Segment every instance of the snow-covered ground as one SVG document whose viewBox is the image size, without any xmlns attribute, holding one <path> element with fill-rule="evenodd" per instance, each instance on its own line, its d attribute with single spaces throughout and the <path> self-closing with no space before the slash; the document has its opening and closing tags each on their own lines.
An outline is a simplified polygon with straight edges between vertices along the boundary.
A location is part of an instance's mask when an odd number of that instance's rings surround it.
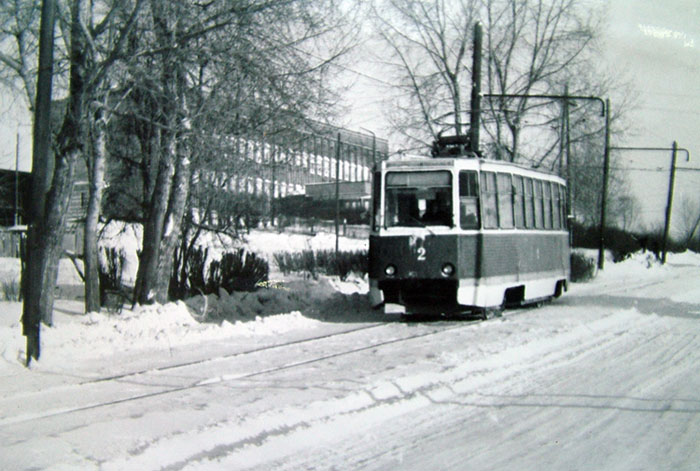
<svg viewBox="0 0 700 471">
<path fill-rule="evenodd" d="M 505 316 L 484 322 L 450 321 L 404 323 L 367 309 L 365 280 L 280 278 L 254 295 L 231 297 L 207 305 L 207 309 L 237 310 L 239 314 L 222 323 L 198 322 L 204 302 L 176 303 L 84 315 L 80 302 L 57 301 L 54 327 L 42 329 L 42 358 L 29 369 L 22 366 L 24 352 L 19 303 L 0 302 L 0 469 L 349 469 L 486 469 L 695 470 L 700 460 L 700 256 L 695 254 L 671 254 L 665 267 L 641 253 L 618 265 L 610 261 L 592 282 L 574 285 L 562 298 L 541 308 L 506 311 Z M 259 233 L 248 242 L 261 248 L 319 248 L 324 241 Z"/>
</svg>

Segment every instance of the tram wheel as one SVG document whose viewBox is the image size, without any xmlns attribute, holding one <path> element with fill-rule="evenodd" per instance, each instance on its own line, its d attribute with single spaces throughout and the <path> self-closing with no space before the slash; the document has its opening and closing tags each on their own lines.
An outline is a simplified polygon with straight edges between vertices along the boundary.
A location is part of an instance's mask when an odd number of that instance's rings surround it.
<svg viewBox="0 0 700 471">
<path fill-rule="evenodd" d="M 502 305 L 497 307 L 485 308 L 480 308 L 477 312 L 478 316 L 483 320 L 492 319 L 498 317 L 502 317 L 503 313 L 503 309 Z"/>
</svg>

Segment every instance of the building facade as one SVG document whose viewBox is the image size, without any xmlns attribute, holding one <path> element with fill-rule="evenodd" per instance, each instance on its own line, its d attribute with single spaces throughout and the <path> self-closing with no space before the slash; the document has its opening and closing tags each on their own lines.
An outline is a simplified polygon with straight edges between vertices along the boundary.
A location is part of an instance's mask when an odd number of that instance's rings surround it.
<svg viewBox="0 0 700 471">
<path fill-rule="evenodd" d="M 384 139 L 378 139 L 371 135 L 347 130 L 326 127 L 321 134 L 300 133 L 281 139 L 250 138 L 242 137 L 232 138 L 233 156 L 239 160 L 235 174 L 230 181 L 230 188 L 233 192 L 251 194 L 271 199 L 304 194 L 306 186 L 312 184 L 335 182 L 337 177 L 340 182 L 368 182 L 371 178 L 371 173 L 374 163 L 386 159 L 388 155 L 388 142 Z"/>
</svg>

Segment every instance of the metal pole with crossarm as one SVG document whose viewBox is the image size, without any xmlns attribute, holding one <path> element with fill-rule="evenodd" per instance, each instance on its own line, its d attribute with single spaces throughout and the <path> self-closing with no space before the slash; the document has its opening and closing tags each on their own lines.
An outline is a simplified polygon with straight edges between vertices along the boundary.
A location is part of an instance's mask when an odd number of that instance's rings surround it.
<svg viewBox="0 0 700 471">
<path fill-rule="evenodd" d="M 484 94 L 483 97 L 488 98 L 515 98 L 538 99 L 561 100 L 567 102 L 570 100 L 581 100 L 596 101 L 601 104 L 601 116 L 605 117 L 605 140 L 604 155 L 603 178 L 603 186 L 601 206 L 601 213 L 599 231 L 599 244 L 598 265 L 599 269 L 603 269 L 604 263 L 604 235 L 605 213 L 609 165 L 610 131 L 610 102 L 608 98 L 604 100 L 600 97 L 594 96 L 590 96 L 570 95 L 566 94 L 562 95 L 544 95 L 535 94 L 531 95 L 525 94 Z"/>
<path fill-rule="evenodd" d="M 606 99 L 605 104 L 606 113 L 605 116 L 605 135 L 603 173 L 602 192 L 602 197 L 600 209 L 599 241 L 598 264 L 598 269 L 602 270 L 604 267 L 604 238 L 606 211 L 607 191 L 609 171 L 610 137 L 610 104 L 609 99 Z"/>
<path fill-rule="evenodd" d="M 685 152 L 686 156 L 686 161 L 690 161 L 690 154 L 689 149 L 678 147 L 676 140 L 674 141 L 671 148 L 661 147 L 610 147 L 611 150 L 654 151 L 671 151 L 671 161 L 669 177 L 669 184 L 666 209 L 665 214 L 664 230 L 662 244 L 662 254 L 661 263 L 665 264 L 666 261 L 668 234 L 669 235 L 674 189 L 676 168 L 676 159 L 678 151 Z"/>
</svg>

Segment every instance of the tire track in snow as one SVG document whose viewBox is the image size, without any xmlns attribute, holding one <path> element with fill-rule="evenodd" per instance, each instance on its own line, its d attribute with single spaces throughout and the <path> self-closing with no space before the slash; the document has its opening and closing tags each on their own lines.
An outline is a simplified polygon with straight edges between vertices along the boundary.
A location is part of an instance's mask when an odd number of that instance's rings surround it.
<svg viewBox="0 0 700 471">
<path fill-rule="evenodd" d="M 71 385 L 62 385 L 24 395 L 16 395 L 0 400 L 0 411 L 22 410 L 20 403 L 26 406 L 31 396 L 46 398 L 47 392 L 52 392 L 70 404 L 65 406 L 56 406 L 56 400 L 50 401 L 53 407 L 47 409 L 40 403 L 41 409 L 35 412 L 23 412 L 15 416 L 9 415 L 0 418 L 0 426 L 5 426 L 108 407 L 209 386 L 223 382 L 243 380 L 324 361 L 422 337 L 434 335 L 445 331 L 460 328 L 466 323 L 445 323 L 421 333 L 399 336 L 393 339 L 370 343 L 356 348 L 341 348 L 336 352 L 319 355 L 312 355 L 306 359 L 288 362 L 267 368 L 206 378 L 199 378 L 193 382 L 176 378 L 177 385 L 161 384 L 164 378 L 158 375 L 161 372 L 193 368 L 198 369 L 207 363 L 227 361 L 291 347 L 297 347 L 301 344 L 311 344 L 388 326 L 393 324 L 382 323 L 374 324 L 316 337 L 308 338 L 271 346 L 267 346 L 224 356 L 173 365 L 131 373 L 102 378 Z M 113 389 L 113 383 L 126 384 L 142 390 L 138 393 L 125 393 Z M 97 396 L 95 399 L 85 401 L 85 397 Z"/>
<path fill-rule="evenodd" d="M 512 397 L 512 403 L 508 404 L 507 398 L 503 396 L 501 405 L 515 411 L 500 442 L 496 444 L 490 440 L 483 447 L 478 441 L 471 444 L 481 451 L 470 456 L 470 465 L 477 469 L 505 469 L 518 462 L 519 467 L 541 467 L 545 462 L 548 469 L 569 469 L 576 460 L 572 460 L 572 453 L 579 453 L 579 462 L 590 463 L 591 441 L 597 441 L 601 449 L 621 435 L 634 438 L 626 439 L 630 449 L 639 449 L 641 445 L 633 443 L 638 434 L 648 434 L 649 449 L 653 449 L 666 438 L 654 434 L 659 428 L 648 423 L 656 424 L 671 413 L 676 421 L 691 420 L 700 412 L 700 400 L 684 399 L 671 404 L 654 386 L 640 390 L 636 387 L 662 375 L 666 365 L 659 364 L 658 368 L 645 373 L 647 361 L 635 366 L 635 374 L 630 374 L 615 383 L 615 388 L 631 392 L 623 395 L 612 395 L 595 391 L 597 377 L 603 381 L 608 373 L 597 368 L 601 364 L 595 357 L 608 360 L 619 355 L 619 360 L 610 369 L 624 370 L 624 365 L 631 366 L 630 357 L 641 354 L 650 347 L 647 336 L 657 344 L 664 340 L 654 333 L 657 327 L 663 327 L 662 322 L 646 322 L 642 328 L 648 335 L 633 332 L 633 338 L 627 340 L 622 336 L 610 343 L 608 348 L 601 350 L 597 349 L 572 358 L 571 364 L 559 373 L 550 369 L 544 371 L 534 370 L 536 377 L 531 390 Z M 637 423 L 626 427 L 617 425 L 621 415 L 637 417 Z M 550 462 L 554 445 L 568 461 L 564 463 Z M 591 469 L 612 469 L 609 462 L 590 464 Z M 561 414 L 581 416 L 583 420 L 561 421 Z M 690 370 L 697 360 L 697 355 L 689 357 L 687 364 Z M 595 388 L 588 393 L 582 393 L 581 388 L 591 387 Z M 528 458 L 523 464 L 523 452 L 527 448 Z M 629 463 L 622 461 L 622 469 L 630 469 Z M 567 387 L 571 393 L 554 393 Z M 632 349 L 628 359 L 621 354 Z M 646 469 L 655 469 L 646 463 Z M 564 446 L 575 449 L 565 451 Z M 609 432 L 617 427 L 617 433 Z M 552 382 L 551 377 L 560 379 Z M 535 435 L 534 430 L 542 431 Z"/>
<path fill-rule="evenodd" d="M 513 356 L 510 351 L 501 354 L 512 361 L 500 372 L 489 366 L 492 362 L 488 358 L 475 366 L 467 365 L 459 370 L 433 375 L 428 380 L 422 379 L 400 378 L 392 381 L 393 392 L 387 386 L 367 387 L 350 394 L 350 398 L 365 394 L 370 401 L 358 401 L 358 407 L 338 412 L 336 402 L 350 399 L 335 398 L 313 405 L 314 410 L 320 409 L 326 412 L 320 416 L 308 416 L 302 409 L 295 412 L 305 419 L 296 422 L 284 422 L 289 433 L 277 434 L 274 427 L 262 442 L 258 439 L 253 447 L 247 441 L 245 449 L 234 446 L 242 440 L 215 443 L 209 447 L 211 454 L 203 453 L 199 448 L 196 458 L 206 460 L 198 464 L 205 468 L 212 463 L 207 460 L 213 458 L 225 460 L 216 466 L 236 466 L 242 463 L 254 463 L 277 456 L 280 461 L 273 462 L 275 470 L 284 463 L 288 455 L 281 456 L 279 450 L 293 450 L 298 453 L 298 444 L 308 443 L 309 430 L 321 438 L 328 435 L 330 423 L 334 431 L 340 428 L 347 430 L 366 430 L 366 424 L 382 423 L 392 416 L 399 417 L 422 409 L 431 404 L 442 402 L 447 405 L 454 396 L 503 382 L 527 369 L 538 368 L 540 363 L 552 363 L 550 358 L 534 359 L 542 350 L 525 357 Z M 162 457 L 161 447 L 180 448 L 174 444 L 184 439 L 179 437 L 154 444 L 149 453 Z M 470 403 L 457 405 L 476 409 L 495 407 L 488 403 L 480 404 L 473 397 Z M 561 345 L 553 345 L 548 341 L 548 348 L 555 359 L 569 354 L 557 351 Z M 620 326 L 629 318 L 622 316 L 611 323 Z M 293 461 L 287 469 L 297 469 L 298 462 Z M 481 375 L 476 385 L 472 380 L 473 375 Z M 289 412 L 284 409 L 280 409 L 280 419 Z M 220 431 L 220 435 L 231 436 L 232 432 Z M 136 459 L 132 464 L 138 466 L 145 464 Z M 383 389 L 381 396 L 373 393 L 377 389 Z M 609 327 L 610 322 L 604 322 L 600 329 Z M 580 330 L 573 338 L 577 339 L 581 336 Z M 198 466 L 190 461 L 190 465 L 196 470 Z M 189 462 L 184 458 L 180 458 L 179 463 Z M 501 359 L 492 364 L 504 364 Z M 226 454 L 221 455 L 222 450 L 226 450 Z"/>
<path fill-rule="evenodd" d="M 497 400 L 478 393 L 462 398 L 465 393 L 469 393 L 468 388 L 449 388 L 436 385 L 428 385 L 413 391 L 402 391 L 403 396 L 392 400 L 399 408 L 402 401 L 414 401 L 416 395 L 421 395 L 434 404 L 440 403 L 445 407 L 471 410 L 467 417 L 460 415 L 454 429 L 447 429 L 442 435 L 446 438 L 458 433 L 464 422 L 475 416 L 485 416 L 482 421 L 489 422 L 488 414 L 495 410 L 519 408 L 518 416 L 527 426 L 517 426 L 503 439 L 501 452 L 508 447 L 509 442 L 520 439 L 536 428 L 547 430 L 563 410 L 568 413 L 585 414 L 587 410 L 595 411 L 591 424 L 579 423 L 568 429 L 561 430 L 561 435 L 570 437 L 574 431 L 582 439 L 594 434 L 616 414 L 623 413 L 664 414 L 670 411 L 662 401 L 644 398 L 587 397 L 583 395 L 556 396 L 544 394 L 529 401 L 527 393 L 516 396 L 503 396 Z M 561 354 L 554 352 L 540 362 L 531 362 L 531 357 L 503 368 L 511 375 L 492 374 L 491 382 L 471 387 L 473 391 L 488 387 L 500 388 L 502 384 L 518 387 L 521 377 L 533 374 L 546 378 L 553 368 L 561 368 L 582 363 L 597 364 L 594 358 L 598 353 L 603 357 L 612 350 L 614 355 L 631 347 L 642 349 L 649 339 L 640 334 L 629 340 L 613 330 L 603 341 L 593 340 L 584 345 L 574 345 L 574 351 L 569 350 Z M 327 464 L 333 463 L 333 456 L 343 456 L 343 469 L 363 469 L 376 455 L 367 456 L 367 443 L 363 442 L 357 445 L 361 451 L 341 446 L 340 451 L 326 445 L 322 450 L 316 448 L 300 457 L 286 457 L 274 462 L 268 462 L 265 467 L 271 466 L 275 469 L 297 469 L 308 461 Z M 653 332 L 657 323 L 652 319 L 641 317 L 639 323 L 631 330 Z M 420 428 L 413 417 L 409 426 L 403 424 L 409 434 L 405 441 L 409 446 L 420 445 L 420 441 L 413 443 L 411 439 L 411 428 Z M 698 409 L 691 404 L 683 410 L 681 406 L 675 412 L 682 414 L 692 414 Z M 479 441 L 470 443 L 478 450 L 471 450 L 468 458 L 478 460 Z M 489 446 L 480 451 L 493 458 L 490 448 L 494 443 L 488 439 Z M 276 438 L 266 445 L 265 449 L 274 448 L 278 442 Z M 401 431 L 394 427 L 390 432 L 402 438 Z M 507 452 L 501 464 L 506 468 L 509 464 Z M 499 465 L 490 460 L 490 468 L 499 469 Z M 423 421 L 430 424 L 435 417 L 429 417 Z M 459 465 L 464 456 L 460 455 L 455 463 Z M 617 325 L 621 327 L 625 325 L 625 317 Z M 583 377 L 570 381 L 582 383 Z M 372 469 L 384 469 L 376 466 L 368 466 Z M 385 468 L 391 470 L 396 463 Z M 325 456 L 323 450 L 331 450 Z M 316 457 L 319 452 L 324 458 Z M 472 419 L 469 423 L 481 421 Z M 418 466 L 408 469 L 422 469 Z"/>
</svg>

